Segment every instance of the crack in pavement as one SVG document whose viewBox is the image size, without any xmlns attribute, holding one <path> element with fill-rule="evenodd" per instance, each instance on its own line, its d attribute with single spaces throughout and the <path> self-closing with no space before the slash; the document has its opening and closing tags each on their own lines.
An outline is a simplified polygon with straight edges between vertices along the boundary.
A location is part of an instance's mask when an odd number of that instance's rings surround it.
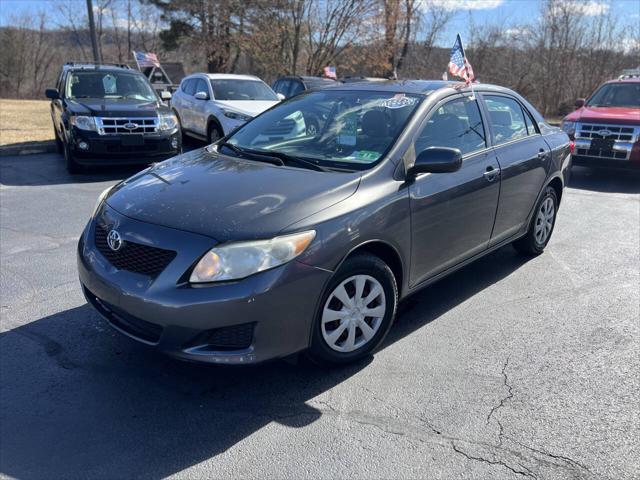
<svg viewBox="0 0 640 480">
<path fill-rule="evenodd" d="M 502 466 L 508 469 L 514 473 L 520 475 L 530 477 L 536 479 L 538 478 L 527 468 L 518 463 L 522 467 L 528 471 L 518 470 L 504 462 L 500 460 L 490 460 L 483 457 L 473 456 L 462 450 L 452 440 L 451 444 L 454 451 L 462 455 L 468 459 L 485 463 L 492 465 L 497 465 Z"/>
<path fill-rule="evenodd" d="M 504 406 L 505 402 L 506 402 L 513 398 L 513 387 L 508 383 L 508 379 L 506 371 L 509 363 L 510 356 L 508 356 L 502 368 L 503 384 L 507 389 L 507 396 L 501 399 L 498 405 L 493 406 L 490 411 L 486 418 L 486 425 L 489 425 L 491 418 L 496 411 Z"/>
</svg>

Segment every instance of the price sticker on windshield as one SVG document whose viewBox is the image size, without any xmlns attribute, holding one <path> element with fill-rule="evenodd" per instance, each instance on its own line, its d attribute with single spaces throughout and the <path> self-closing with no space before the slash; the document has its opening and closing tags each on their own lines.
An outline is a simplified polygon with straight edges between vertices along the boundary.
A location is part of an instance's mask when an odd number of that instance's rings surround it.
<svg viewBox="0 0 640 480">
<path fill-rule="evenodd" d="M 102 80 L 105 93 L 106 94 L 115 94 L 116 92 L 116 80 L 115 76 L 108 74 L 104 76 Z"/>
</svg>

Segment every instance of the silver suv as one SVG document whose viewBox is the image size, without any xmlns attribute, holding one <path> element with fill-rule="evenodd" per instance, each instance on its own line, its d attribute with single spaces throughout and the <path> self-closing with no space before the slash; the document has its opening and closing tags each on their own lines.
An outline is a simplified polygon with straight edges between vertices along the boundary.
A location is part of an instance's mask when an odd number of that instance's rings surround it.
<svg viewBox="0 0 640 480">
<path fill-rule="evenodd" d="M 172 106 L 180 122 L 183 133 L 212 143 L 279 102 L 281 98 L 265 83 L 258 77 L 247 75 L 197 73 L 184 78 L 172 99 Z"/>
</svg>

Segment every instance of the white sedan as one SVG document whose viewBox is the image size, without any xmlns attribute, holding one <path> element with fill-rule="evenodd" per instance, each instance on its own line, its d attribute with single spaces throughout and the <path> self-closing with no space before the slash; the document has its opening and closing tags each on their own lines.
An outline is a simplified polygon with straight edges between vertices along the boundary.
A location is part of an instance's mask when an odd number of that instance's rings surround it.
<svg viewBox="0 0 640 480">
<path fill-rule="evenodd" d="M 178 90 L 174 93 L 171 104 L 180 122 L 183 134 L 205 140 L 211 143 L 232 131 L 265 110 L 278 103 L 282 99 L 269 86 L 257 77 L 248 75 L 196 73 L 186 77 L 182 81 Z"/>
</svg>

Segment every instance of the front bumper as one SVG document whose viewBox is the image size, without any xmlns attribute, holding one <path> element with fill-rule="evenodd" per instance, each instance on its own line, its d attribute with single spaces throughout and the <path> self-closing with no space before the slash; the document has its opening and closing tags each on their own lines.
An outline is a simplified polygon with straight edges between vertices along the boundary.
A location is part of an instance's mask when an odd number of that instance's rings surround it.
<svg viewBox="0 0 640 480">
<path fill-rule="evenodd" d="M 95 165 L 138 164 L 164 160 L 180 153 L 181 149 L 181 138 L 179 129 L 161 133 L 135 135 L 127 134 L 119 134 L 101 135 L 96 132 L 80 130 L 73 127 L 69 140 L 69 146 L 75 162 L 85 165 Z"/>
<path fill-rule="evenodd" d="M 123 240 L 175 250 L 178 254 L 156 278 L 115 268 L 98 250 L 94 240 L 96 221 L 92 220 L 85 229 L 78 245 L 78 266 L 80 281 L 87 299 L 109 323 L 122 333 L 180 359 L 202 363 L 241 364 L 257 363 L 293 354 L 308 347 L 313 321 L 320 295 L 331 273 L 296 261 L 239 281 L 201 286 L 193 286 L 182 280 L 196 259 L 216 243 L 211 238 L 132 220 L 103 205 L 97 217 L 109 228 L 117 228 Z M 238 348 L 233 347 L 239 338 L 245 338 L 249 335 L 248 344 Z M 219 338 L 229 339 L 231 347 L 221 348 Z"/>
</svg>

